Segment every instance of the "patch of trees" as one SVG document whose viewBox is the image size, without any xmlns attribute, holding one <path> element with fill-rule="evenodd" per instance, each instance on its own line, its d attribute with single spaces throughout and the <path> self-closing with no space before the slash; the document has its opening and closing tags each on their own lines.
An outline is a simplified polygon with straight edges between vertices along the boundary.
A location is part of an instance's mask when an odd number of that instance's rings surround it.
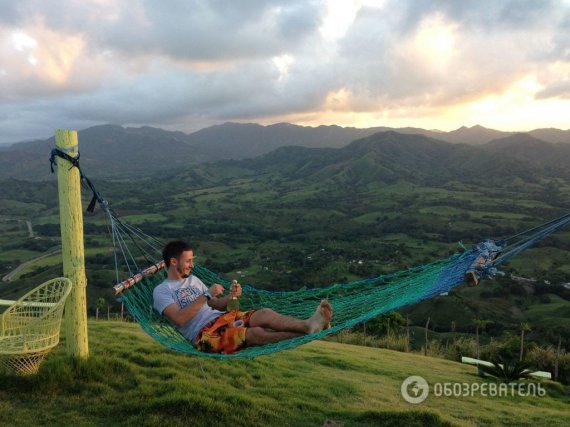
<svg viewBox="0 0 570 427">
<path fill-rule="evenodd" d="M 20 244 L 21 248 L 30 250 L 35 251 L 42 252 L 46 251 L 54 246 L 54 242 L 50 240 L 39 239 L 35 239 L 31 238 L 24 241 Z"/>
</svg>

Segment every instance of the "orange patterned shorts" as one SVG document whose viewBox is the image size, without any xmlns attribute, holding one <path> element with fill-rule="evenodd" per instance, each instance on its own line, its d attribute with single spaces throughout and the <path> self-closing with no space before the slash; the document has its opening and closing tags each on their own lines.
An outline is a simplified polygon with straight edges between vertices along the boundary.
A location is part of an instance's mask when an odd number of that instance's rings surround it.
<svg viewBox="0 0 570 427">
<path fill-rule="evenodd" d="M 205 326 L 196 337 L 195 342 L 196 348 L 201 351 L 212 353 L 231 354 L 242 349 L 245 345 L 246 331 L 249 324 L 250 317 L 254 313 L 254 309 L 246 312 L 238 311 L 233 311 L 225 313 Z"/>
</svg>

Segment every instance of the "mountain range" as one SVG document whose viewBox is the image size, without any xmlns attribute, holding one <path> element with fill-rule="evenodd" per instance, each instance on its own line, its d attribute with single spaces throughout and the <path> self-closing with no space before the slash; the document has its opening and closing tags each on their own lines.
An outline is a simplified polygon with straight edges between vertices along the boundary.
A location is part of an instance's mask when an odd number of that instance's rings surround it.
<svg viewBox="0 0 570 427">
<path fill-rule="evenodd" d="M 455 159 L 460 165 L 470 161 L 469 156 L 480 156 L 487 152 L 502 151 L 501 155 L 520 156 L 529 161 L 551 161 L 557 164 L 570 144 L 570 130 L 539 129 L 523 134 L 503 132 L 478 126 L 460 128 L 450 132 L 444 132 L 412 128 L 395 129 L 380 127 L 363 129 L 335 126 L 306 127 L 283 123 L 266 126 L 251 124 L 225 123 L 189 134 L 150 127 L 131 128 L 114 125 L 101 125 L 79 131 L 79 138 L 82 167 L 88 176 L 127 178 L 142 176 L 198 164 L 227 160 L 251 159 L 273 153 L 268 159 L 277 160 L 288 152 L 283 147 L 296 146 L 315 149 L 342 148 L 357 140 L 364 141 L 376 134 L 389 133 L 396 140 L 396 135 L 406 136 L 431 142 L 433 150 L 442 150 L 452 143 L 458 146 L 453 152 L 465 153 L 466 159 Z M 55 143 L 52 137 L 44 140 L 17 143 L 0 149 L 0 178 L 12 178 L 33 180 L 49 179 L 50 171 L 47 160 Z M 389 150 L 406 151 L 411 160 L 420 154 L 411 152 L 416 148 L 398 147 L 395 141 Z M 491 143 L 493 147 L 474 152 L 469 149 L 478 146 L 485 147 Z M 324 161 L 325 151 L 319 151 L 314 161 Z M 524 150 L 511 150 L 520 143 L 524 145 Z M 361 162 L 378 161 L 371 156 Z M 335 155 L 347 155 L 341 151 L 334 151 Z"/>
</svg>

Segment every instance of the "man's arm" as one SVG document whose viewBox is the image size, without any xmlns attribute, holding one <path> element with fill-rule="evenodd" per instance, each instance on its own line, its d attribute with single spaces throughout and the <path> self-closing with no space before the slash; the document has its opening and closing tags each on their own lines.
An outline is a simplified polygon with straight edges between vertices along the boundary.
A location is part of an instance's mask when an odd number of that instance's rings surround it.
<svg viewBox="0 0 570 427">
<path fill-rule="evenodd" d="M 228 295 L 229 296 L 218 297 L 214 297 L 210 300 L 206 302 L 211 308 L 222 311 L 227 309 L 226 308 L 228 303 L 231 297 Z"/>
<path fill-rule="evenodd" d="M 240 284 L 236 283 L 237 284 L 230 289 L 230 294 L 226 296 L 213 298 L 207 302 L 209 306 L 214 309 L 222 311 L 226 309 L 230 299 L 234 296 L 238 298 L 242 295 L 242 290 Z"/>
<path fill-rule="evenodd" d="M 176 327 L 182 327 L 192 320 L 208 300 L 205 295 L 200 295 L 194 302 L 183 308 L 181 308 L 175 303 L 169 305 L 164 309 L 162 314 L 170 320 Z M 214 284 L 207 290 L 212 296 L 223 294 L 223 287 L 218 284 Z M 219 298 L 212 298 L 212 302 L 215 299 Z"/>
</svg>

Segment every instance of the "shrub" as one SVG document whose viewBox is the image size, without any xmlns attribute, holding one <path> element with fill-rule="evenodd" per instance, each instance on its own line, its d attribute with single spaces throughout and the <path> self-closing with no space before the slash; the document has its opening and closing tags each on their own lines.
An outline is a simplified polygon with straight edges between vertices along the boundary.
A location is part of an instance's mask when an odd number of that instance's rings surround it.
<svg viewBox="0 0 570 427">
<path fill-rule="evenodd" d="M 426 354 L 427 356 L 436 357 L 440 357 L 445 354 L 445 349 L 443 345 L 442 345 L 440 341 L 434 339 L 434 340 L 429 341 L 426 353 L 425 346 L 422 346 L 420 351 L 422 354 Z"/>
<path fill-rule="evenodd" d="M 461 361 L 462 357 L 476 357 L 476 342 L 474 339 L 463 337 L 461 337 L 455 341 L 455 343 L 449 346 L 445 354 L 445 358 L 457 361 Z"/>
<path fill-rule="evenodd" d="M 495 359 L 505 352 L 505 347 L 508 346 L 505 342 L 492 338 L 491 337 L 491 341 L 486 345 L 481 347 L 480 355 L 481 359 L 486 360 L 490 360 Z"/>
<path fill-rule="evenodd" d="M 377 337 L 369 335 L 364 335 L 361 331 L 342 331 L 334 337 L 336 341 L 346 344 L 361 345 L 369 347 L 382 348 L 405 352 L 407 348 L 407 335 L 402 335 L 398 336 L 392 335 L 386 335 L 381 337 Z"/>
<path fill-rule="evenodd" d="M 408 344 L 406 335 L 397 336 L 391 335 L 386 335 L 376 339 L 376 346 L 382 348 L 404 352 L 408 349 L 409 345 Z"/>
<path fill-rule="evenodd" d="M 527 353 L 527 359 L 535 369 L 549 372 L 552 374 L 552 378 L 555 379 L 555 368 L 556 354 L 557 350 L 551 346 L 542 347 L 540 346 L 535 346 Z M 558 362 L 558 376 L 557 380 L 564 384 L 570 384 L 570 353 L 568 353 L 564 350 L 561 350 Z"/>
<path fill-rule="evenodd" d="M 547 304 L 551 303 L 551 299 L 549 295 L 543 294 L 545 295 L 540 295 L 539 299 L 540 303 Z"/>
<path fill-rule="evenodd" d="M 554 366 L 556 355 L 556 350 L 551 346 L 542 347 L 540 346 L 533 346 L 527 354 L 527 358 L 533 365 L 536 369 L 546 371 L 552 372 Z"/>
</svg>

